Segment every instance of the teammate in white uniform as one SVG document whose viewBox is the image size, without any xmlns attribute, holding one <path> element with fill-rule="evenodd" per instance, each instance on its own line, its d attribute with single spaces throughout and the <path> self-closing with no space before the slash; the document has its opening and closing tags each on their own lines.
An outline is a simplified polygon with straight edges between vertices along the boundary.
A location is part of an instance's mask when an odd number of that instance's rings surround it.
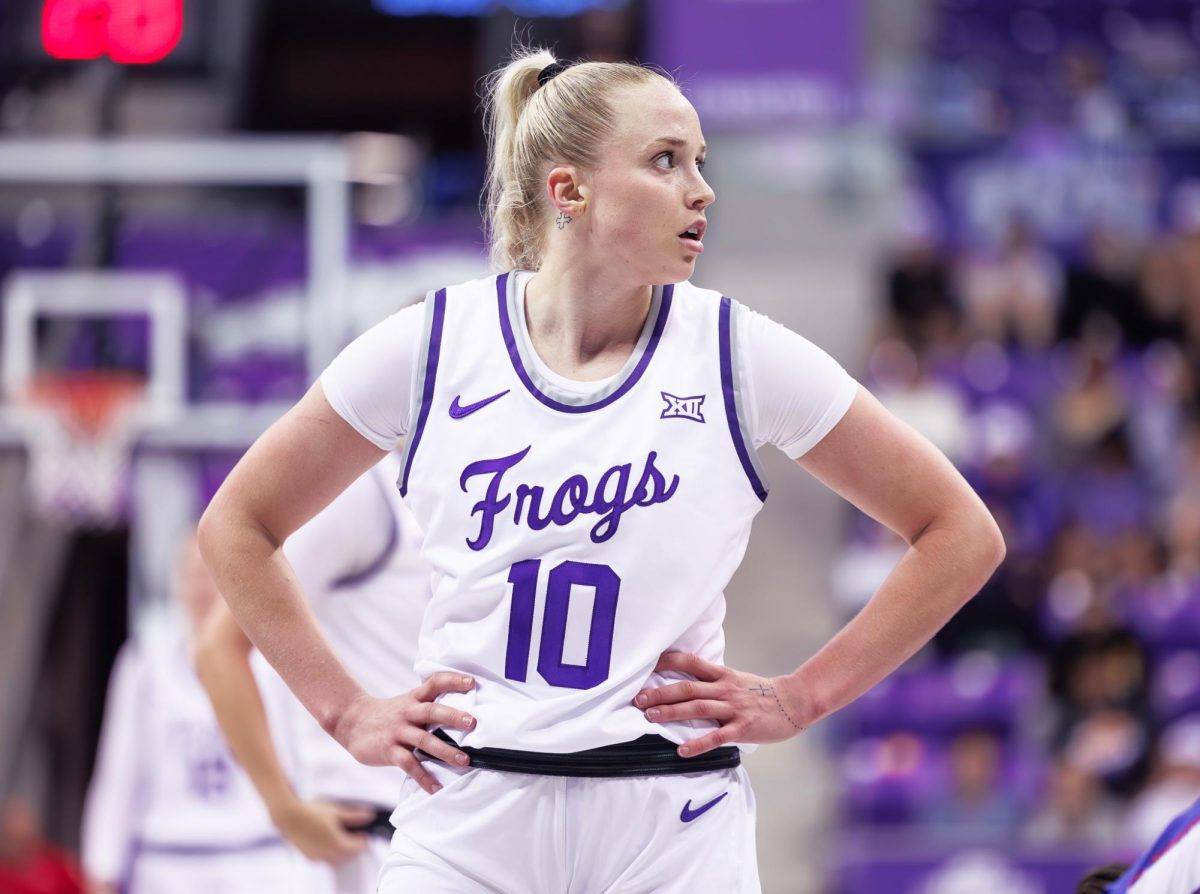
<svg viewBox="0 0 1200 894">
<path fill-rule="evenodd" d="M 235 763 L 222 738 L 209 703 L 191 667 L 192 630 L 218 597 L 192 540 L 181 549 L 174 585 L 186 616 L 186 630 L 167 624 L 152 624 L 123 647 L 112 672 L 99 751 L 85 807 L 82 856 L 91 894 L 214 894 L 292 894 L 298 868 L 296 857 L 276 832 L 246 776 Z"/>
<path fill-rule="evenodd" d="M 1081 880 L 1078 890 L 1079 894 L 1193 894 L 1200 889 L 1200 801 L 1196 801 L 1173 819 L 1150 847 L 1134 862 L 1128 866 L 1112 865 L 1096 870 Z"/>
<path fill-rule="evenodd" d="M 198 669 L 235 756 L 248 772 L 280 832 L 305 855 L 326 865 L 316 871 L 319 889 L 343 894 L 364 894 L 374 891 L 392 832 L 387 820 L 405 777 L 398 767 L 364 767 L 330 737 L 288 692 L 280 729 L 269 730 L 251 667 L 251 645 L 222 602 L 210 612 L 197 656 Z M 414 672 L 417 632 L 428 598 L 429 570 L 419 556 L 421 534 L 394 486 L 400 472 L 399 457 L 393 453 L 353 484 L 319 514 L 289 538 L 283 549 L 331 646 L 370 693 L 385 695 L 420 683 Z M 290 776 L 285 774 L 274 741 L 288 742 Z M 369 828 L 365 836 L 346 829 Z"/>
<path fill-rule="evenodd" d="M 392 819 L 397 831 L 379 890 L 388 893 L 756 892 L 753 798 L 734 744 L 786 740 L 864 692 L 916 651 L 986 579 L 1004 554 L 999 530 L 979 500 L 936 448 L 888 414 L 817 347 L 717 294 L 689 284 L 714 195 L 701 174 L 705 148 L 696 112 L 666 76 L 631 64 L 586 63 L 566 69 L 544 51 L 520 55 L 492 81 L 490 223 L 495 266 L 510 273 L 441 290 L 368 332 L 343 352 L 304 399 L 253 446 L 211 504 L 201 524 L 202 546 L 238 621 L 322 725 L 364 763 L 398 763 L 412 778 Z M 766 441 L 781 447 L 812 474 L 905 537 L 912 547 L 866 608 L 821 651 L 790 675 L 769 679 L 723 666 L 723 589 L 743 554 L 751 521 L 767 490 L 753 449 Z M 401 488 L 425 533 L 423 553 L 434 569 L 433 594 L 421 628 L 417 669 L 428 681 L 392 700 L 368 697 L 322 642 L 276 545 L 401 439 L 405 450 Z"/>
</svg>

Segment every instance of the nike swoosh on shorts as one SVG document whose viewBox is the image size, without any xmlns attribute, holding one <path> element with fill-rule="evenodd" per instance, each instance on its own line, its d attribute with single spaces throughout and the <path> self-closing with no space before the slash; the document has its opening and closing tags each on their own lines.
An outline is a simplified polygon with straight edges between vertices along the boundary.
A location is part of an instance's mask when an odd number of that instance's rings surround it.
<svg viewBox="0 0 1200 894">
<path fill-rule="evenodd" d="M 459 419 L 467 416 L 509 393 L 508 389 L 497 394 L 493 395 L 475 403 L 462 406 L 459 402 L 461 396 L 455 396 L 449 409 L 449 414 L 452 418 Z"/>
<path fill-rule="evenodd" d="M 713 807 L 727 796 L 728 792 L 724 792 L 713 799 L 694 809 L 691 808 L 691 800 L 689 799 L 682 809 L 680 816 L 680 820 L 684 823 L 688 823 L 696 819 L 707 811 Z"/>
</svg>

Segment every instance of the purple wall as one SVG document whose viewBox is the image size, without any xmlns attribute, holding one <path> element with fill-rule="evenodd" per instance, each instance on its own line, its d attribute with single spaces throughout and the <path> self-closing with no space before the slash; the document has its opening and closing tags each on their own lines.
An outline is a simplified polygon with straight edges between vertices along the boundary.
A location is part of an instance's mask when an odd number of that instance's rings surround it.
<svg viewBox="0 0 1200 894">
<path fill-rule="evenodd" d="M 707 126 L 752 125 L 782 120 L 826 119 L 841 112 L 861 73 L 862 0 L 657 0 L 647 6 L 647 43 L 649 60 L 673 72 L 683 83 Z"/>
</svg>

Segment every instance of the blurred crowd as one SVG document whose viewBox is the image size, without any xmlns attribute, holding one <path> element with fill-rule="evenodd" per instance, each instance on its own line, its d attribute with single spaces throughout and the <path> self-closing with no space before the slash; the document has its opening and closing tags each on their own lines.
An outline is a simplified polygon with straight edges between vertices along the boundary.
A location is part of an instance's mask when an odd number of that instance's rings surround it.
<svg viewBox="0 0 1200 894">
<path fill-rule="evenodd" d="M 1009 555 L 997 574 L 921 655 L 847 713 L 841 723 L 848 823 L 867 832 L 917 833 L 923 841 L 1128 850 L 1147 846 L 1173 816 L 1200 796 L 1200 293 L 1200 183 L 1177 186 L 1164 225 L 1151 239 L 1134 239 L 1117 221 L 1098 226 L 1076 247 L 1052 246 L 1024 221 L 1014 219 L 996 245 L 963 249 L 946 239 L 925 204 L 913 206 L 886 275 L 886 319 L 870 353 L 865 381 L 887 407 L 934 441 L 966 475 L 1005 531 Z M 835 572 L 835 589 L 848 614 L 860 608 L 902 553 L 905 545 L 876 523 L 858 516 Z"/>
</svg>

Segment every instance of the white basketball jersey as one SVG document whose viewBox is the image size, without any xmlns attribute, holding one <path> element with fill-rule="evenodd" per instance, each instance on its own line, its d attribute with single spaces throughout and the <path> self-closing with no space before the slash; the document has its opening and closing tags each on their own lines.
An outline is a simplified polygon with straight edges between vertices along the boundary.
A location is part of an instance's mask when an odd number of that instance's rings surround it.
<svg viewBox="0 0 1200 894">
<path fill-rule="evenodd" d="M 266 847 L 283 844 L 249 778 L 233 758 L 221 734 L 210 703 L 193 670 L 182 635 L 152 624 L 136 644 L 125 644 L 114 668 L 97 762 L 84 815 L 84 861 L 89 871 L 104 879 L 119 878 L 135 845 L 143 854 L 254 853 Z"/>
<path fill-rule="evenodd" d="M 717 663 L 723 661 L 724 588 L 743 556 L 752 520 L 766 496 L 765 480 L 740 420 L 733 301 L 685 282 L 656 288 L 640 341 L 623 369 L 597 391 L 582 395 L 555 382 L 532 352 L 525 321 L 524 288 L 532 274 L 517 272 L 450 287 L 427 297 L 425 346 L 415 374 L 413 411 L 399 485 L 425 533 L 423 554 L 433 569 L 433 596 L 422 626 L 416 669 L 421 676 L 448 669 L 475 675 L 477 689 L 443 699 L 476 715 L 478 726 L 469 735 L 450 731 L 464 745 L 569 753 L 659 733 L 678 743 L 696 737 L 712 723 L 651 724 L 631 702 L 641 688 L 665 682 L 651 672 L 662 652 L 681 649 Z"/>
</svg>

